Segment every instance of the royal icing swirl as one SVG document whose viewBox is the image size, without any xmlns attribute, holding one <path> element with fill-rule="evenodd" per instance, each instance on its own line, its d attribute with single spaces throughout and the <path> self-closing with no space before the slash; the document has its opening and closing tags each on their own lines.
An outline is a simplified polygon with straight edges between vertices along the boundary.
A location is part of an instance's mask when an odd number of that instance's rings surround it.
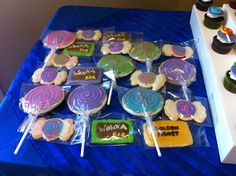
<svg viewBox="0 0 236 176">
<path fill-rule="evenodd" d="M 190 101 L 184 100 L 178 100 L 176 103 L 176 108 L 178 113 L 183 116 L 185 117 L 189 117 L 193 116 L 196 112 L 196 108 L 195 107 Z"/>
<path fill-rule="evenodd" d="M 121 42 L 112 42 L 111 44 L 110 42 L 109 49 L 111 52 L 118 52 L 122 50 L 124 46 L 125 45 Z"/>
<path fill-rule="evenodd" d="M 46 47 L 53 49 L 57 49 L 64 48 L 68 46 L 75 41 L 76 37 L 74 33 L 68 31 L 62 30 L 58 30 L 60 31 L 54 31 L 50 33 L 44 38 L 43 42 Z"/>
<path fill-rule="evenodd" d="M 57 75 L 57 70 L 54 68 L 45 68 L 42 73 L 41 76 L 41 80 L 45 82 L 50 82 L 54 81 Z"/>
<path fill-rule="evenodd" d="M 168 81 L 173 82 L 171 83 L 176 84 L 180 85 L 183 81 L 190 83 L 195 80 L 196 74 L 196 70 L 195 66 L 186 61 L 179 59 L 169 59 L 161 64 L 159 68 L 159 72 L 165 75 Z"/>
<path fill-rule="evenodd" d="M 91 30 L 84 30 L 82 33 L 82 37 L 85 39 L 90 39 L 94 37 L 95 33 L 95 31 Z"/>
<path fill-rule="evenodd" d="M 61 103 L 64 97 L 64 93 L 59 86 L 51 85 L 43 85 L 45 86 L 40 86 L 33 89 L 24 96 L 22 105 L 25 112 L 33 114 L 38 114 L 47 112 L 54 108 Z"/>
<path fill-rule="evenodd" d="M 147 89 L 137 87 L 130 90 L 126 93 L 125 94 L 122 99 L 122 103 L 124 107 L 129 113 L 140 116 L 143 116 L 143 113 L 148 113 L 149 115 L 153 115 L 157 113 L 162 109 L 163 105 L 163 98 L 161 94 L 155 91 L 154 91 Z"/>
<path fill-rule="evenodd" d="M 63 121 L 57 118 L 55 118 L 47 120 L 42 129 L 42 133 L 44 134 L 45 138 L 49 140 L 58 138 L 60 135 L 62 131 L 64 125 Z"/>
</svg>

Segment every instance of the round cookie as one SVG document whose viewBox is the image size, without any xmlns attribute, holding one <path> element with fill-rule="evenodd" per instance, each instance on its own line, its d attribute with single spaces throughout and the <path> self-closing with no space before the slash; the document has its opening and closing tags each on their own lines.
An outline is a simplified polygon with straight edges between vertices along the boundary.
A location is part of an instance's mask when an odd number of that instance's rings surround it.
<svg viewBox="0 0 236 176">
<path fill-rule="evenodd" d="M 115 74 L 116 78 L 123 77 L 124 77 L 132 73 L 135 67 L 135 65 L 131 58 L 127 57 L 128 56 L 116 55 L 106 55 L 99 60 L 98 65 L 98 66 L 103 68 L 104 70 L 104 72 L 111 70 L 113 70 L 114 74 Z"/>
<path fill-rule="evenodd" d="M 80 39 L 87 41 L 96 41 L 100 40 L 102 36 L 102 32 L 99 30 L 79 30 L 76 32 L 76 36 L 78 40 L 82 40 Z"/>
<path fill-rule="evenodd" d="M 131 85 L 135 86 L 137 85 L 144 88 L 152 88 L 154 90 L 158 90 L 162 87 L 163 87 L 166 81 L 166 78 L 164 74 L 155 75 L 154 73 L 150 72 L 143 72 L 139 70 L 137 70 L 132 74 L 130 78 L 131 82 Z"/>
<path fill-rule="evenodd" d="M 67 47 L 73 43 L 76 39 L 76 37 L 74 33 L 68 31 L 62 30 L 57 30 L 59 31 L 54 31 L 49 33 L 43 40 L 43 44 L 48 48 L 55 49 L 61 49 Z"/>
<path fill-rule="evenodd" d="M 125 110 L 131 114 L 138 116 L 145 116 L 147 112 L 148 115 L 155 115 L 159 112 L 160 112 L 163 106 L 164 102 L 162 95 L 160 93 L 147 89 L 136 87 L 138 88 L 134 88 L 125 93 L 123 97 L 122 98 L 122 105 Z M 145 107 L 145 112 L 144 110 Z"/>
<path fill-rule="evenodd" d="M 131 57 L 136 60 L 143 62 L 145 62 L 147 60 L 154 60 L 159 59 L 159 58 L 161 54 L 161 49 L 151 42 L 137 42 L 133 44 L 133 47 L 129 53 L 130 57 Z"/>
<path fill-rule="evenodd" d="M 67 101 L 68 106 L 71 111 L 77 114 L 81 114 L 85 111 L 89 112 L 89 114 L 94 114 L 96 113 L 103 108 L 106 103 L 107 99 L 106 91 L 101 87 L 99 86 L 80 86 L 73 90 L 70 94 Z"/>
<path fill-rule="evenodd" d="M 60 85 L 64 82 L 66 81 L 68 75 L 66 71 L 62 71 L 58 72 L 56 69 L 56 68 L 51 67 L 47 67 L 45 68 L 40 68 L 35 71 L 32 77 L 32 81 L 35 83 L 39 83 L 40 82 L 41 84 L 52 85 L 50 84 Z"/>
<path fill-rule="evenodd" d="M 35 88 L 30 91 L 24 96 L 22 100 L 22 104 L 23 110 L 27 113 L 38 115 L 41 114 L 48 112 L 55 108 L 63 101 L 64 97 L 64 92 L 59 86 L 51 85 L 42 85 L 44 86 L 39 86 Z"/>
<path fill-rule="evenodd" d="M 177 85 L 181 85 L 181 82 L 185 82 L 188 84 L 194 81 L 196 77 L 196 69 L 194 65 L 186 61 L 179 59 L 169 59 L 161 64 L 159 67 L 159 73 L 164 74 L 165 74 L 166 78 L 167 78 L 167 82 Z"/>
<path fill-rule="evenodd" d="M 132 45 L 129 41 L 125 41 L 123 42 L 114 42 L 104 43 L 102 47 L 101 48 L 101 52 L 105 55 L 110 54 L 108 53 L 113 54 L 126 54 L 131 50 L 132 46 Z"/>
</svg>

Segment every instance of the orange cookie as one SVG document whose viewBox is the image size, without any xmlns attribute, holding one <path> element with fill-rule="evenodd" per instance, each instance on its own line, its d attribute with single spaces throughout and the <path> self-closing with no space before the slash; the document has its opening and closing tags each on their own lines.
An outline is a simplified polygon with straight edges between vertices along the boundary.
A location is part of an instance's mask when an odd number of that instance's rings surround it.
<svg viewBox="0 0 236 176">
<path fill-rule="evenodd" d="M 159 121 L 153 121 L 153 125 L 159 130 L 157 132 L 158 136 L 156 137 L 159 147 L 181 147 L 188 146 L 193 144 L 193 141 L 191 133 L 187 123 L 182 121 L 174 121 L 163 120 Z M 149 133 L 147 129 L 146 124 L 143 125 L 144 132 L 144 136 L 145 142 L 148 146 L 153 147 L 155 147 L 153 139 L 151 133 Z"/>
</svg>

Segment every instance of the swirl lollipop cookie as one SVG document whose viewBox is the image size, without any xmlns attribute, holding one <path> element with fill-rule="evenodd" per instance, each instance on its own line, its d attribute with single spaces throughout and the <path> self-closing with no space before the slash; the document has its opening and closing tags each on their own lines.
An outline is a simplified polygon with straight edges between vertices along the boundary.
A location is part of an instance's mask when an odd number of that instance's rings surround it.
<svg viewBox="0 0 236 176">
<path fill-rule="evenodd" d="M 196 79 L 196 70 L 195 66 L 186 61 L 178 59 L 169 59 L 161 64 L 159 67 L 159 73 L 161 74 L 165 74 L 166 78 L 167 78 L 167 82 L 173 84 L 177 85 L 181 85 L 181 82 L 186 82 L 186 84 L 190 84 L 192 82 Z"/>
<path fill-rule="evenodd" d="M 82 40 L 80 39 L 87 41 L 96 41 L 100 40 L 102 36 L 102 32 L 99 30 L 79 30 L 76 32 L 76 36 L 78 40 Z"/>
<path fill-rule="evenodd" d="M 53 118 L 51 119 L 39 118 L 34 124 L 32 128 L 32 133 L 31 131 L 32 136 L 34 139 L 38 139 L 43 138 L 48 141 L 52 141 L 58 139 L 62 141 L 68 141 L 74 132 L 74 127 L 73 120 L 71 119 L 67 119 Z"/>
<path fill-rule="evenodd" d="M 46 68 L 40 68 L 35 71 L 32 77 L 33 84 L 34 83 L 38 83 L 40 82 L 41 84 L 52 85 L 50 84 L 60 85 L 67 80 L 67 75 L 68 75 L 66 71 L 57 71 L 56 68 L 48 67 Z"/>
<path fill-rule="evenodd" d="M 132 74 L 130 78 L 131 82 L 131 85 L 135 86 L 137 85 L 144 88 L 152 88 L 153 90 L 157 90 L 161 89 L 164 85 L 166 81 L 166 78 L 164 74 L 155 75 L 154 73 L 150 72 L 142 72 L 141 70 L 137 70 Z"/>
<path fill-rule="evenodd" d="M 26 130 L 25 130 L 23 135 L 14 152 L 14 154 L 17 154 L 23 142 L 32 126 L 33 123 L 36 119 L 38 115 L 48 112 L 55 108 L 63 101 L 64 97 L 64 92 L 59 86 L 51 85 L 45 85 L 43 86 L 39 86 L 35 88 L 30 91 L 23 97 L 22 102 L 22 107 L 25 112 L 30 114 L 30 121 L 28 122 Z"/>
</svg>

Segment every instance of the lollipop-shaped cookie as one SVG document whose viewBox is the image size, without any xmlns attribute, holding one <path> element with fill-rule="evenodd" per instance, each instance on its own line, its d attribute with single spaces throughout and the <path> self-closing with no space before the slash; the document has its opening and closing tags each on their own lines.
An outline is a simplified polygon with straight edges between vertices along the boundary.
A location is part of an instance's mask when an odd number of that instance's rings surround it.
<svg viewBox="0 0 236 176">
<path fill-rule="evenodd" d="M 48 34 L 46 36 L 43 40 L 43 43 L 46 47 L 51 49 L 51 51 L 47 57 L 46 56 L 45 63 L 54 55 L 56 50 L 59 49 L 65 48 L 71 45 L 76 39 L 76 35 L 74 33 L 67 31 L 63 30 L 60 30 L 51 32 Z"/>
<path fill-rule="evenodd" d="M 141 88 L 134 88 L 130 90 L 122 97 L 122 105 L 125 110 L 131 114 L 143 117 L 146 121 L 147 126 L 149 131 L 152 135 L 156 148 L 158 156 L 159 156 L 160 158 L 161 154 L 156 138 L 156 132 L 153 126 L 152 121 L 152 117 L 162 110 L 163 104 L 164 101 L 162 95 L 158 92 L 147 89 Z"/>
<path fill-rule="evenodd" d="M 165 74 L 166 78 L 167 78 L 167 82 L 177 85 L 181 85 L 181 81 L 182 83 L 183 81 L 187 84 L 189 84 L 195 80 L 196 76 L 196 70 L 195 66 L 186 61 L 178 59 L 169 59 L 161 64 L 159 67 L 159 73 L 164 74 Z"/>
<path fill-rule="evenodd" d="M 48 85 L 50 86 L 44 85 L 46 86 L 39 86 L 35 88 L 30 91 L 24 96 L 22 100 L 22 104 L 23 110 L 31 115 L 30 118 L 31 118 L 23 135 L 14 153 L 15 154 L 17 154 L 24 140 L 30 129 L 32 124 L 36 119 L 38 115 L 48 112 L 55 108 L 63 101 L 64 97 L 64 91 L 58 86 L 52 85 Z"/>
<path fill-rule="evenodd" d="M 73 90 L 70 94 L 67 101 L 68 106 L 71 111 L 82 116 L 84 122 L 83 125 L 82 139 L 81 150 L 81 157 L 85 156 L 84 155 L 84 150 L 86 131 L 86 127 L 87 129 L 89 115 L 96 113 L 103 108 L 106 103 L 107 97 L 106 92 L 102 87 L 98 86 L 80 86 Z"/>
</svg>

